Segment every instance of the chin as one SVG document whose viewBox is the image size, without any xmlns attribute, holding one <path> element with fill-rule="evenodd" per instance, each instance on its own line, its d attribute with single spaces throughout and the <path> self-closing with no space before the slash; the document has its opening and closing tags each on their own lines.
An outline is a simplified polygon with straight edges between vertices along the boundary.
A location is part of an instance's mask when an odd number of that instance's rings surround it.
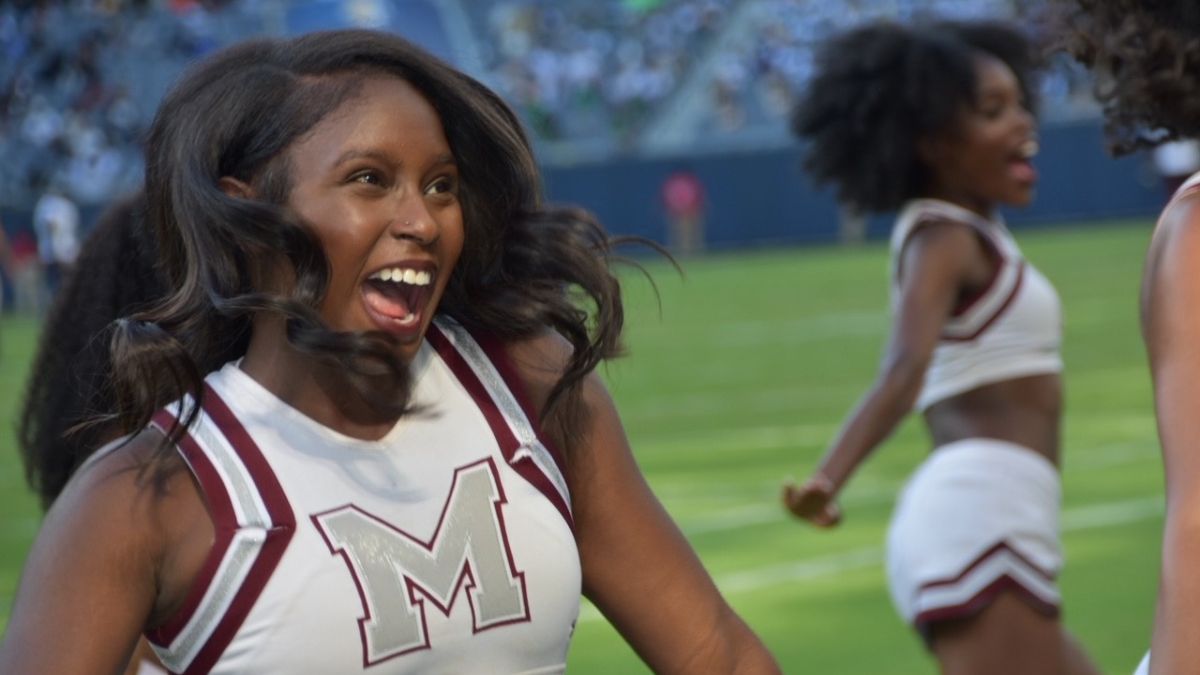
<svg viewBox="0 0 1200 675">
<path fill-rule="evenodd" d="M 1009 199 L 1005 200 L 1007 204 L 1014 207 L 1023 208 L 1029 206 L 1033 201 L 1036 195 L 1036 191 L 1033 187 L 1028 189 L 1021 190 L 1011 195 Z"/>
</svg>

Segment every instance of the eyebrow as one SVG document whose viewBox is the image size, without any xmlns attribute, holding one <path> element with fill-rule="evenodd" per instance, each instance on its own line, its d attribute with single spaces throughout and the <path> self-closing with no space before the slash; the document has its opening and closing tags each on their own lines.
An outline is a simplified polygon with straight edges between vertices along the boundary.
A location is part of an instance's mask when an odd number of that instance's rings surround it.
<svg viewBox="0 0 1200 675">
<path fill-rule="evenodd" d="M 386 153 L 371 149 L 350 149 L 341 154 L 331 165 L 336 168 L 346 163 L 359 159 L 372 159 L 380 162 L 389 164 L 394 163 L 392 157 Z M 437 156 L 434 160 L 433 166 L 454 165 L 458 164 L 455 157 L 450 153 L 444 153 Z"/>
</svg>

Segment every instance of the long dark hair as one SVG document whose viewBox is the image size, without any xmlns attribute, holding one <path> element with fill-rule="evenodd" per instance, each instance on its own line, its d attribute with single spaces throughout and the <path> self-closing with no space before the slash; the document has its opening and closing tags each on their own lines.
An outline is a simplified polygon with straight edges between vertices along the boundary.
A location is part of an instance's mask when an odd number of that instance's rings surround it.
<svg viewBox="0 0 1200 675">
<path fill-rule="evenodd" d="M 144 224 L 143 201 L 139 195 L 117 201 L 102 214 L 82 246 L 74 269 L 56 295 L 42 327 L 37 354 L 28 379 L 18 426 L 18 441 L 27 480 L 46 508 L 53 502 L 79 464 L 99 446 L 120 434 L 109 424 L 87 424 L 98 415 L 112 412 L 111 369 L 107 339 L 113 320 L 148 307 L 166 291 L 155 269 L 155 246 Z"/>
<path fill-rule="evenodd" d="M 1037 62 L 1029 41 L 1015 28 L 999 22 L 941 22 L 908 26 L 884 21 L 857 27 L 830 39 L 818 49 L 817 72 L 791 117 L 793 133 L 805 142 L 804 165 L 818 183 L 834 184 L 840 200 L 868 211 L 891 211 L 926 190 L 932 173 L 917 151 L 920 141 L 953 131 L 964 108 L 975 104 L 977 93 L 976 59 L 981 52 L 1003 61 L 1016 76 L 1029 107 L 1034 103 L 1029 80 Z"/>
<path fill-rule="evenodd" d="M 527 137 L 510 108 L 486 87 L 397 36 L 377 32 L 352 30 L 315 33 L 288 40 L 255 40 L 226 49 L 196 65 L 163 100 L 148 140 L 146 186 L 149 219 L 155 228 L 170 295 L 155 308 L 117 326 L 112 343 L 119 425 L 125 432 L 143 427 L 156 409 L 186 393 L 200 401 L 206 364 L 249 334 L 252 315 L 270 311 L 286 318 L 287 338 L 296 349 L 337 365 L 364 399 L 386 413 L 402 414 L 408 406 L 408 374 L 387 336 L 377 333 L 337 333 L 326 328 L 315 311 L 328 283 L 328 262 L 315 236 L 284 207 L 291 184 L 285 150 L 341 104 L 355 95 L 362 76 L 381 73 L 403 78 L 423 94 L 440 116 L 459 168 L 466 243 L 438 310 L 472 329 L 506 340 L 525 339 L 551 327 L 570 341 L 575 351 L 542 412 L 555 427 L 570 430 L 581 411 L 578 401 L 580 380 L 602 360 L 619 353 L 623 314 L 618 281 L 608 268 L 613 243 L 600 225 L 582 210 L 544 207 L 540 178 Z M 256 281 L 281 262 L 294 270 L 295 288 L 282 297 L 257 290 Z M 217 184 L 226 175 L 254 185 L 261 201 L 226 195 Z"/>
<path fill-rule="evenodd" d="M 1058 33 L 1063 37 L 1059 45 L 1082 63 L 1098 72 L 1096 92 L 1103 106 L 1111 149 L 1119 155 L 1172 138 L 1200 138 L 1200 5 L 1192 0 L 1059 0 Z"/>
</svg>

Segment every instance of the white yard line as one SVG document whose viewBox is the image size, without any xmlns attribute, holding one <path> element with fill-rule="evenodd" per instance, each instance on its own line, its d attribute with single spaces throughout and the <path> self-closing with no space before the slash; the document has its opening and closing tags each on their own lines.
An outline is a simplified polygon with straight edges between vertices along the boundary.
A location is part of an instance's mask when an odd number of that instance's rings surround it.
<svg viewBox="0 0 1200 675">
<path fill-rule="evenodd" d="M 879 546 L 869 546 L 783 564 L 770 565 L 721 575 L 715 581 L 724 594 L 751 592 L 784 584 L 836 576 L 852 571 L 878 566 L 883 563 L 883 549 Z M 1064 533 L 1113 526 L 1154 519 L 1162 515 L 1164 508 L 1162 496 L 1147 496 L 1136 498 L 1077 507 L 1065 510 L 1062 515 L 1062 529 Z M 603 620 L 603 616 L 586 600 L 581 608 L 579 622 Z M 776 511 L 773 517 L 779 518 Z"/>
<path fill-rule="evenodd" d="M 775 503 L 774 489 L 763 493 L 762 500 L 722 508 L 720 512 L 699 518 L 679 519 L 681 529 L 689 536 L 702 535 L 777 522 L 785 518 L 781 507 Z M 1080 472 L 1103 469 L 1146 460 L 1158 461 L 1157 451 L 1151 443 L 1140 442 L 1136 443 L 1115 443 L 1080 452 L 1080 456 L 1069 460 L 1068 472 Z M 893 501 L 903 483 L 878 483 L 873 485 L 852 486 L 840 501 L 847 508 Z M 1148 502 L 1133 500 L 1133 502 L 1116 502 L 1110 509 L 1133 509 L 1128 513 L 1141 513 L 1141 509 L 1150 508 Z M 1094 507 L 1082 507 L 1065 512 L 1062 520 L 1066 528 L 1071 513 L 1080 512 L 1079 518 L 1087 518 L 1088 509 L 1105 507 L 1101 505 Z M 667 504 L 684 496 L 672 497 L 672 489 L 657 491 Z M 1113 512 L 1103 512 L 1106 517 L 1119 518 L 1121 514 Z M 743 491 L 741 495 L 743 500 L 753 496 Z M 725 498 L 733 498 L 735 494 L 727 494 Z M 1157 507 L 1161 513 L 1161 503 Z M 1152 498 L 1161 502 L 1161 498 Z"/>
<path fill-rule="evenodd" d="M 631 438 L 635 452 L 666 452 L 702 448 L 707 451 L 721 451 L 740 452 L 816 445 L 822 447 L 829 442 L 838 429 L 836 420 L 825 423 L 813 423 L 705 430 L 701 433 L 669 434 L 641 434 Z M 1068 469 L 1076 462 L 1101 449 L 1121 448 L 1126 450 L 1129 446 L 1156 447 L 1153 410 L 1142 413 L 1091 415 L 1076 415 L 1071 418 L 1070 424 L 1097 430 L 1112 430 L 1114 436 L 1145 436 L 1145 441 L 1141 443 L 1130 441 L 1091 447 L 1071 445 L 1065 449 Z M 709 414 L 718 410 L 728 410 L 728 401 L 714 397 L 710 411 L 707 403 L 684 403 L 685 407 L 696 404 L 696 410 Z M 768 398 L 779 398 L 779 392 L 771 392 Z"/>
</svg>

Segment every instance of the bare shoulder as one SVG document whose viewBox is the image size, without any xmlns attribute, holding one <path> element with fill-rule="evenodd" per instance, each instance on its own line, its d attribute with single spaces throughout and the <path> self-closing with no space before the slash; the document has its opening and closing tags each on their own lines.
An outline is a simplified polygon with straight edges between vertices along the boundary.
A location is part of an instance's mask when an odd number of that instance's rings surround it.
<svg viewBox="0 0 1200 675">
<path fill-rule="evenodd" d="M 187 464 L 173 447 L 164 447 L 163 435 L 153 428 L 110 443 L 79 469 L 48 514 L 45 527 L 69 542 L 87 548 L 120 548 L 124 567 L 150 572 L 156 585 L 149 623 L 156 623 L 156 617 L 170 613 L 182 600 L 182 596 L 212 540 L 212 527 L 202 495 Z M 123 542 L 122 547 L 110 547 L 113 541 Z"/>
<path fill-rule="evenodd" d="M 157 430 L 147 429 L 137 434 L 114 441 L 100 450 L 76 472 L 48 514 L 47 525 L 57 525 L 61 519 L 69 523 L 90 523 L 95 520 L 104 520 L 104 528 L 122 529 L 127 540 L 140 542 L 156 555 L 163 546 L 169 546 L 178 527 L 190 519 L 182 518 L 187 512 L 204 511 L 204 506 L 187 465 L 176 451 L 163 448 L 163 436 Z"/>
<path fill-rule="evenodd" d="M 1191 289 L 1194 280 L 1200 280 L 1195 271 L 1200 263 L 1200 192 L 1194 192 L 1175 200 L 1165 209 L 1156 226 L 1147 255 L 1144 276 L 1142 303 L 1144 323 L 1151 321 L 1159 306 L 1176 296 L 1190 307 L 1196 295 Z"/>
<path fill-rule="evenodd" d="M 573 353 L 573 347 L 566 339 L 553 330 L 548 329 L 532 337 L 507 343 L 505 347 L 507 355 L 521 380 L 535 407 L 539 410 L 543 408 L 552 389 L 562 376 Z"/>
<path fill-rule="evenodd" d="M 984 250 L 981 240 L 982 234 L 974 227 L 966 223 L 946 218 L 937 218 L 924 221 L 912 231 L 906 242 L 905 251 L 946 253 L 951 255 L 969 253 L 983 254 Z"/>
<path fill-rule="evenodd" d="M 1164 211 L 1156 227 L 1152 243 L 1152 252 L 1165 253 L 1168 248 L 1175 249 L 1174 243 L 1194 243 L 1197 237 L 1200 237 L 1200 191 L 1196 191 L 1173 200 Z M 1185 250 L 1177 252 L 1187 255 L 1196 255 L 1195 250 Z"/>
<path fill-rule="evenodd" d="M 154 513 L 159 495 L 170 487 L 171 482 L 187 474 L 186 466 L 177 453 L 160 451 L 163 437 L 157 430 L 147 429 L 137 434 L 115 440 L 98 450 L 74 475 L 55 504 L 54 510 L 70 508 L 90 508 L 112 502 L 129 516 Z"/>
<path fill-rule="evenodd" d="M 982 241 L 983 236 L 972 225 L 944 218 L 938 218 L 924 222 L 912 231 L 906 240 L 900 253 L 899 270 L 902 279 L 910 279 L 918 274 L 933 277 L 940 280 L 968 278 L 971 282 L 986 270 L 989 254 Z"/>
</svg>

